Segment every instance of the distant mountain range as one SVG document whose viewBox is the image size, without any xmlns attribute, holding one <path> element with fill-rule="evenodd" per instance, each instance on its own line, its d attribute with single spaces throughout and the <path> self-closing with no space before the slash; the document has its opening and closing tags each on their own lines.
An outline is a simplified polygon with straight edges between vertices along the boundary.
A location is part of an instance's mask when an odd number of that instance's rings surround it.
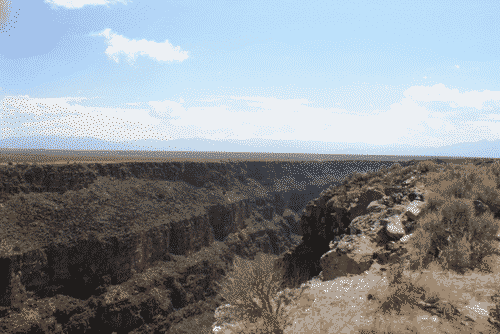
<svg viewBox="0 0 500 334">
<path fill-rule="evenodd" d="M 424 150 L 422 155 L 439 156 L 458 156 L 475 157 L 496 158 L 500 158 L 500 140 L 490 141 L 484 140 L 476 142 L 470 142 L 451 145 L 438 148 L 430 150 Z"/>
<path fill-rule="evenodd" d="M 236 152 L 258 152 L 291 153 L 347 154 L 374 155 L 397 155 L 457 157 L 473 157 L 500 158 L 500 140 L 492 141 L 483 140 L 478 142 L 463 143 L 431 149 L 412 147 L 401 145 L 372 145 L 361 143 L 331 143 L 304 141 L 256 139 L 250 140 L 214 140 L 199 138 L 178 139 L 165 141 L 155 140 L 140 140 L 125 142 L 116 142 L 90 138 L 82 138 L 47 136 L 33 136 L 31 137 L 11 137 L 0 140 L 0 149 L 8 148 L 33 150 L 46 149 L 69 150 L 102 150 L 107 151 L 119 150 L 158 151 L 200 151 L 211 152 L 215 151 Z"/>
<path fill-rule="evenodd" d="M 40 149 L 80 150 L 126 150 L 137 149 L 133 145 L 125 143 L 108 141 L 91 138 L 78 138 L 66 137 L 66 138 L 54 136 L 32 136 L 30 137 L 11 137 L 4 139 L 0 139 L 0 149 L 6 148 L 23 149 L 31 149 L 35 150 Z"/>
</svg>

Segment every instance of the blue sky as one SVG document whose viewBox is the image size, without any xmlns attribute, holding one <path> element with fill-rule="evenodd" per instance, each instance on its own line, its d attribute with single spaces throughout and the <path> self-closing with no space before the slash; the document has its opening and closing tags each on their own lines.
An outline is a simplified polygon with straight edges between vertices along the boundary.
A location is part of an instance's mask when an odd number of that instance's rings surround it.
<svg viewBox="0 0 500 334">
<path fill-rule="evenodd" d="M 130 1 L 84 0 L 31 0 L 0 2 L 0 145 L 25 148 L 106 149 L 118 144 L 137 150 L 193 150 L 346 154 L 408 154 L 451 153 L 458 155 L 499 157 L 500 121 L 500 1 L 412 1 L 398 0 L 294 1 L 136 0 Z"/>
</svg>

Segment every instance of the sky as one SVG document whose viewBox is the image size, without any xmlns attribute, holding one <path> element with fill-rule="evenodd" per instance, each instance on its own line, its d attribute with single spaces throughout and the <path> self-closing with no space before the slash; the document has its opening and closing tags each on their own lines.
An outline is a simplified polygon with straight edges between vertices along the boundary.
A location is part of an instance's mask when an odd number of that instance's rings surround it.
<svg viewBox="0 0 500 334">
<path fill-rule="evenodd" d="M 451 1 L 363 0 L 309 1 L 277 0 L 181 0 L 46 0 L 12 1 L 0 0 L 0 147 L 90 150 L 130 149 L 142 150 L 354 154 L 436 155 L 486 157 L 500 157 L 500 19 L 500 1 Z"/>
</svg>

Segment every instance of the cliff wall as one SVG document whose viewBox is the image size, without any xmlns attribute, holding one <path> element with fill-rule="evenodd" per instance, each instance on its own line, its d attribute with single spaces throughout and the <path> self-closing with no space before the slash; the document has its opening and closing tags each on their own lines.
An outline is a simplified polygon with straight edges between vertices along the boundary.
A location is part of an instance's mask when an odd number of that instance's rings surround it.
<svg viewBox="0 0 500 334">
<path fill-rule="evenodd" d="M 334 184 L 346 174 L 391 166 L 394 162 L 246 162 L 224 163 L 169 162 L 161 163 L 138 162 L 101 164 L 97 163 L 59 165 L 43 164 L 39 165 L 27 164 L 0 166 L 0 305 L 10 307 L 18 298 L 14 282 L 19 278 L 21 288 L 38 301 L 58 294 L 85 301 L 99 293 L 99 287 L 124 284 L 137 274 L 145 272 L 159 263 L 167 263 L 177 256 L 191 257 L 203 250 L 223 243 L 230 253 L 250 258 L 260 251 L 281 255 L 299 245 L 305 224 L 298 214 L 311 199 L 317 198 L 321 191 Z M 307 215 L 322 222 L 316 212 Z M 187 307 L 184 302 L 177 306 Z"/>
</svg>

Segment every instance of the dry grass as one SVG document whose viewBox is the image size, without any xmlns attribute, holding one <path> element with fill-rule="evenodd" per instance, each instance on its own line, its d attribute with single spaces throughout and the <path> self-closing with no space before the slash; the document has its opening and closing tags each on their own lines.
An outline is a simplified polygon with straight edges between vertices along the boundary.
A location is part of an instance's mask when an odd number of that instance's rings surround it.
<svg viewBox="0 0 500 334">
<path fill-rule="evenodd" d="M 270 304 L 277 292 L 278 283 L 265 283 L 260 304 L 244 293 L 257 287 L 268 277 L 280 278 L 271 274 L 272 267 L 267 266 L 268 275 L 236 276 L 235 280 L 241 279 L 228 294 L 227 300 L 233 305 L 241 305 L 261 320 L 239 323 L 230 333 L 420 333 L 499 332 L 487 320 L 489 316 L 500 322 L 500 305 L 495 297 L 500 295 L 500 247 L 496 238 L 500 228 L 499 220 L 489 210 L 476 214 L 474 201 L 479 200 L 491 208 L 500 208 L 500 162 L 479 169 L 471 165 L 462 166 L 438 165 L 428 160 L 414 166 L 403 168 L 397 164 L 374 173 L 361 174 L 357 172 L 344 182 L 345 189 L 355 189 L 365 184 L 394 184 L 414 175 L 422 176 L 421 181 L 425 189 L 431 191 L 426 200 L 429 204 L 423 214 L 415 223 L 415 229 L 407 247 L 408 251 L 401 261 L 390 267 L 386 275 L 376 277 L 370 273 L 322 283 L 319 287 L 291 299 L 294 312 L 278 315 Z M 334 288 L 332 284 L 341 284 L 348 285 L 348 289 Z M 466 313 L 469 307 L 475 307 L 476 312 Z M 265 263 L 256 261 L 255 269 Z M 439 313 L 429 311 L 435 308 Z"/>
</svg>

